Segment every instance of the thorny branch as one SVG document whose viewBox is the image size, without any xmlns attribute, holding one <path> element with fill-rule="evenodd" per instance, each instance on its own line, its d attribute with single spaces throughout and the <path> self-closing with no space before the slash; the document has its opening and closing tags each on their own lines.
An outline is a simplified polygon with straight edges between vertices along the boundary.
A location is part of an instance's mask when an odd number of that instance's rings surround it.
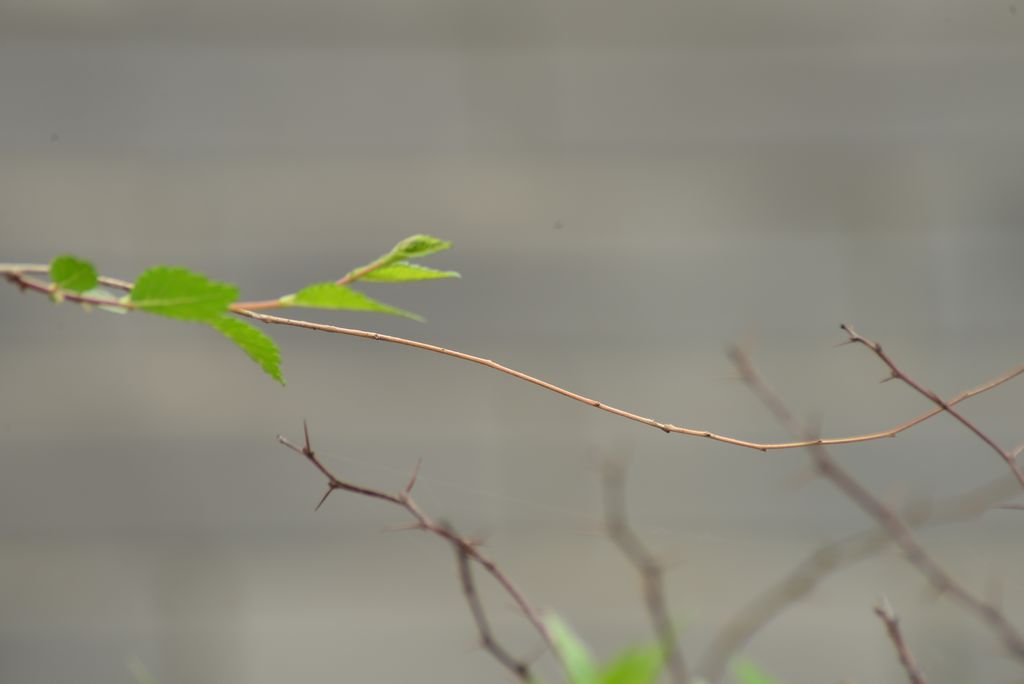
<svg viewBox="0 0 1024 684">
<path fill-rule="evenodd" d="M 481 645 L 502 665 L 522 681 L 527 682 L 531 681 L 531 672 L 528 664 L 513 657 L 496 639 L 492 631 L 474 582 L 470 563 L 471 557 L 465 545 L 459 544 L 453 544 L 461 585 L 479 634 Z M 451 527 L 447 526 L 453 536 L 457 536 Z"/>
<path fill-rule="evenodd" d="M 1017 454 L 1009 452 L 997 444 L 993 439 L 934 392 L 925 388 L 910 377 L 895 364 L 879 343 L 863 337 L 855 332 L 852 327 L 843 323 L 840 327 L 849 335 L 849 342 L 861 344 L 871 350 L 891 371 L 890 379 L 899 379 L 913 389 L 936 405 L 940 411 L 944 411 L 955 418 L 995 451 L 1008 465 L 1020 484 L 1024 488 L 1024 475 L 1017 461 Z"/>
<path fill-rule="evenodd" d="M 664 654 L 672 680 L 676 684 L 685 684 L 690 680 L 676 632 L 672 623 L 664 590 L 663 566 L 646 547 L 629 524 L 626 511 L 625 490 L 625 469 L 620 463 L 607 463 L 603 470 L 603 483 L 605 523 L 609 536 L 623 554 L 637 570 L 641 577 L 644 599 L 654 633 Z"/>
<path fill-rule="evenodd" d="M 875 606 L 873 610 L 885 625 L 888 635 L 896 650 L 897 654 L 911 684 L 926 684 L 926 680 L 918 667 L 914 658 L 903 638 L 898 619 L 887 599 L 883 597 Z"/>
<path fill-rule="evenodd" d="M 876 527 L 819 547 L 782 579 L 762 591 L 727 622 L 712 641 L 701 661 L 697 671 L 711 683 L 721 679 L 730 660 L 747 645 L 753 636 L 784 610 L 809 594 L 831 574 L 868 558 L 889 546 L 894 540 L 884 528 Z M 994 505 L 1019 493 L 1019 484 L 1010 473 L 962 494 L 933 502 L 925 502 L 908 507 L 904 515 L 905 523 L 913 528 L 967 521 L 978 517 Z"/>
<path fill-rule="evenodd" d="M 389 502 L 407 511 L 415 519 L 412 528 L 429 532 L 447 541 L 456 553 L 462 587 L 474 617 L 483 647 L 524 683 L 531 680 L 529 665 L 515 659 L 497 643 L 487 621 L 469 569 L 469 561 L 475 562 L 494 578 L 534 627 L 548 648 L 557 654 L 550 634 L 540 614 L 527 600 L 522 592 L 498 566 L 494 561 L 480 551 L 478 542 L 456 533 L 450 525 L 434 520 L 421 509 L 412 497 L 412 491 L 420 468 L 418 463 L 404 489 L 397 494 L 355 484 L 338 478 L 324 464 L 312 449 L 307 425 L 304 421 L 304 442 L 301 447 L 278 435 L 278 442 L 305 457 L 327 480 L 328 488 L 317 505 L 317 510 L 335 490 L 341 490 Z"/>
<path fill-rule="evenodd" d="M 478 364 L 611 414 L 655 428 L 667 433 L 675 433 L 762 451 L 790 449 L 820 445 L 833 445 L 857 443 L 894 437 L 965 400 L 994 388 L 1024 373 L 1024 364 L 981 386 L 964 392 L 932 410 L 884 431 L 844 437 L 803 439 L 780 443 L 764 443 L 745 440 L 700 429 L 680 426 L 655 420 L 582 395 L 488 359 L 424 342 L 376 332 L 330 325 L 260 313 L 254 309 L 280 308 L 278 299 L 264 302 L 244 302 L 230 306 L 231 311 L 239 315 L 268 324 L 282 325 L 356 337 L 415 348 Z M 53 296 L 57 291 L 55 285 L 27 275 L 33 273 L 48 273 L 49 267 L 45 265 L 23 264 L 0 264 L 0 274 L 19 287 Z M 67 301 L 132 309 L 130 302 L 90 298 L 68 292 L 61 295 Z M 132 283 L 114 278 L 100 277 L 101 284 L 127 291 L 131 291 Z"/>
<path fill-rule="evenodd" d="M 819 474 L 828 479 L 859 507 L 872 517 L 891 537 L 894 542 L 904 553 L 909 563 L 923 575 L 938 593 L 945 593 L 984 623 L 996 633 L 1013 658 L 1024 663 L 1024 639 L 997 607 L 976 597 L 950 575 L 925 549 L 916 538 L 911 529 L 898 514 L 883 503 L 835 461 L 824 446 L 817 444 L 808 448 L 812 461 Z M 804 428 L 795 418 L 777 394 L 768 386 L 747 355 L 742 350 L 735 350 L 733 357 L 744 380 L 781 423 L 795 435 L 807 435 Z"/>
</svg>

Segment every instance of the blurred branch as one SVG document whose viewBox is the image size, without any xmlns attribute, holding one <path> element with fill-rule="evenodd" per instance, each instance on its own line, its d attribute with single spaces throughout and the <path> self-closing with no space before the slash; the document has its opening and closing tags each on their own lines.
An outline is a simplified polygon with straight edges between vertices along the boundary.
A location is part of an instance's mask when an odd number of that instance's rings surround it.
<svg viewBox="0 0 1024 684">
<path fill-rule="evenodd" d="M 1012 454 L 998 445 L 991 437 L 980 429 L 934 392 L 923 387 L 899 368 L 882 348 L 879 343 L 863 337 L 856 333 L 851 326 L 843 323 L 840 327 L 849 335 L 849 342 L 861 344 L 871 350 L 890 370 L 891 374 L 890 379 L 899 379 L 924 397 L 936 404 L 940 411 L 944 411 L 955 418 L 995 451 L 1008 465 L 1020 484 L 1024 488 L 1024 473 L 1020 468 L 1016 458 L 1017 454 Z"/>
<path fill-rule="evenodd" d="M 1024 639 L 997 607 L 976 597 L 957 581 L 926 551 L 900 516 L 884 504 L 835 461 L 824 446 L 817 444 L 808 448 L 817 472 L 827 478 L 859 507 L 872 517 L 891 537 L 894 542 L 904 553 L 909 563 L 923 575 L 938 593 L 948 595 L 994 631 L 1014 658 L 1024 664 Z M 732 354 L 743 379 L 783 425 L 795 435 L 807 433 L 775 392 L 768 386 L 745 352 L 736 348 Z"/>
<path fill-rule="evenodd" d="M 511 657 L 495 640 L 486 619 L 468 566 L 470 559 L 485 569 L 501 586 L 530 622 L 548 647 L 557 655 L 551 636 L 539 612 L 528 602 L 523 594 L 493 560 L 483 554 L 474 540 L 457 534 L 450 525 L 435 521 L 422 510 L 411 496 L 419 470 L 419 462 L 404 489 L 397 494 L 355 484 L 338 478 L 322 462 L 311 447 L 308 428 L 304 422 L 304 442 L 301 447 L 278 435 L 279 442 L 307 459 L 327 479 L 328 487 L 317 505 L 318 510 L 334 490 L 341 490 L 389 502 L 407 511 L 415 521 L 411 527 L 431 533 L 447 541 L 455 551 L 463 590 L 474 617 L 483 647 L 523 682 L 531 680 L 530 666 Z"/>
<path fill-rule="evenodd" d="M 645 602 L 654 633 L 663 652 L 673 683 L 686 684 L 689 679 L 683 655 L 668 610 L 668 606 L 664 591 L 663 568 L 659 561 L 654 557 L 629 525 L 626 509 L 625 467 L 621 464 L 608 462 L 605 466 L 602 474 L 606 528 L 611 539 L 640 574 Z"/>
<path fill-rule="evenodd" d="M 874 608 L 875 614 L 883 621 L 890 639 L 895 647 L 897 654 L 911 684 L 926 684 L 926 681 L 918 668 L 914 658 L 903 638 L 898 619 L 887 599 L 882 597 Z"/>
<path fill-rule="evenodd" d="M 780 450 L 814 446 L 858 443 L 894 437 L 944 411 L 952 412 L 951 407 L 965 400 L 994 388 L 1024 373 L 1024 364 L 985 384 L 945 401 L 933 395 L 926 395 L 938 402 L 938 407 L 910 420 L 883 431 L 845 437 L 804 439 L 779 443 L 749 441 L 700 429 L 680 426 L 646 417 L 585 396 L 485 358 L 419 341 L 376 332 L 330 325 L 260 313 L 254 309 L 281 308 L 281 301 L 277 299 L 261 302 L 240 302 L 229 306 L 230 312 L 268 324 L 281 325 L 350 336 L 420 349 L 481 365 L 581 403 L 629 420 L 670 433 L 680 434 L 762 451 Z M 0 264 L 0 275 L 23 290 L 31 290 L 51 296 L 57 296 L 57 287 L 27 274 L 47 274 L 50 266 L 37 264 Z M 83 304 L 119 307 L 123 309 L 133 308 L 130 302 L 99 298 L 61 291 L 60 296 L 63 300 Z M 101 276 L 100 283 L 130 292 L 134 284 L 127 281 Z"/>
<path fill-rule="evenodd" d="M 472 576 L 471 557 L 465 545 L 461 544 L 452 544 L 455 553 L 461 585 L 479 634 L 481 645 L 502 665 L 522 681 L 529 683 L 532 679 L 530 669 L 528 664 L 513 657 L 496 639 L 490 627 Z M 453 537 L 457 536 L 452 528 L 447 525 L 445 526 Z"/>
<path fill-rule="evenodd" d="M 851 566 L 876 554 L 891 544 L 893 539 L 885 529 L 876 527 L 820 547 L 782 579 L 761 592 L 729 620 L 713 639 L 701 661 L 697 671 L 711 683 L 721 680 L 730 661 L 755 635 L 784 610 L 809 594 L 831 574 Z M 909 507 L 903 516 L 907 526 L 918 527 L 962 522 L 978 517 L 998 503 L 1019 493 L 1019 484 L 1010 473 L 965 493 L 934 502 L 925 502 Z"/>
</svg>

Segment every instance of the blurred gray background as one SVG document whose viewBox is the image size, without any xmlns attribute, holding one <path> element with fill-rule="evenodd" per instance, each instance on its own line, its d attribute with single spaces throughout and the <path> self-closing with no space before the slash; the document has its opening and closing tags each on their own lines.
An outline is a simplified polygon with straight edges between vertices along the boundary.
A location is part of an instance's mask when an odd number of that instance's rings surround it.
<svg viewBox="0 0 1024 684">
<path fill-rule="evenodd" d="M 129 278 L 155 263 L 182 264 L 240 285 L 247 299 L 276 296 L 366 262 L 406 235 L 426 231 L 456 242 L 430 264 L 462 271 L 462 281 L 364 286 L 372 295 L 427 315 L 427 324 L 370 315 L 311 312 L 319 320 L 407 336 L 482 355 L 656 419 L 758 440 L 786 437 L 736 378 L 722 350 L 748 340 L 765 375 L 829 436 L 881 430 L 923 412 L 929 405 L 900 383 L 878 384 L 884 369 L 865 349 L 841 346 L 840 321 L 882 341 L 907 371 L 947 397 L 1021 363 L 1024 220 L 1024 19 L 1014 2 L 612 2 L 36 0 L 0 2 L 0 261 L 44 262 L 67 251 L 92 259 L 108 274 Z M 288 386 L 282 390 L 210 330 L 162 320 L 84 312 L 0 288 L 0 682 L 132 682 L 145 669 L 161 683 L 507 681 L 510 677 L 478 647 L 446 546 L 420 533 L 383 531 L 406 521 L 400 510 L 341 494 L 313 513 L 323 482 L 309 466 L 274 442 L 278 432 L 298 439 L 304 417 L 329 462 L 354 481 L 397 490 L 422 456 L 421 505 L 487 542 L 489 551 L 538 605 L 562 613 L 602 657 L 650 639 L 634 573 L 601 533 L 598 467 L 605 457 L 630 457 L 630 501 L 635 527 L 673 564 L 668 589 L 693 661 L 729 615 L 819 545 L 870 524 L 825 482 L 807 480 L 806 454 L 756 452 L 649 430 L 473 365 L 409 349 L 289 329 L 269 330 L 282 346 Z M 980 623 L 932 593 L 892 552 L 835 577 L 761 633 L 745 652 L 783 682 L 900 682 L 904 678 L 871 605 L 888 594 L 932 683 L 1020 681 L 1021 673 Z M 889 503 L 960 492 L 1005 472 L 998 458 L 952 420 L 941 416 L 894 440 L 836 449 L 837 457 Z M 1024 626 L 1020 511 L 991 511 L 972 524 L 925 532 L 923 540 L 973 591 L 998 596 L 1011 619 Z M 1024 386 L 1017 382 L 971 402 L 964 410 L 1008 448 L 1023 439 Z M 521 654 L 537 654 L 538 641 L 500 593 L 481 579 L 501 638 Z M 559 679 L 550 659 L 541 660 L 545 680 Z"/>
</svg>

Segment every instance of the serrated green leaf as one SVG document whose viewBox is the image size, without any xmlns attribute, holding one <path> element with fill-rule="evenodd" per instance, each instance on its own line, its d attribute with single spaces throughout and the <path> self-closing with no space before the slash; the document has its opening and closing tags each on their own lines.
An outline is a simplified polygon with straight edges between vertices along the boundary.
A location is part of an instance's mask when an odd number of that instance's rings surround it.
<svg viewBox="0 0 1024 684">
<path fill-rule="evenodd" d="M 661 648 L 656 646 L 630 648 L 622 653 L 613 661 L 604 667 L 600 677 L 601 684 L 653 684 L 657 681 L 663 666 L 664 660 Z"/>
<path fill-rule="evenodd" d="M 363 276 L 362 280 L 378 282 L 402 282 L 461 277 L 459 273 L 454 271 L 443 271 L 405 261 L 398 261 L 392 264 L 375 269 Z"/>
<path fill-rule="evenodd" d="M 97 271 L 91 263 L 71 255 L 61 255 L 52 260 L 50 267 L 50 278 L 59 288 L 75 292 L 82 292 L 94 288 L 98 281 Z"/>
<path fill-rule="evenodd" d="M 739 660 L 733 665 L 732 670 L 733 675 L 740 684 L 778 684 L 778 681 L 768 675 L 756 665 L 749 661 L 745 660 Z"/>
<path fill-rule="evenodd" d="M 596 666 L 587 648 L 566 623 L 556 615 L 549 615 L 544 621 L 550 633 L 559 657 L 565 668 L 570 680 L 570 684 L 598 684 L 601 680 Z"/>
<path fill-rule="evenodd" d="M 211 280 L 202 275 L 180 267 L 157 266 L 149 269 L 139 276 L 131 292 L 129 300 L 135 308 L 152 313 L 182 320 L 197 321 L 209 321 L 217 318 L 226 312 L 228 306 L 238 298 L 238 289 L 233 285 Z"/>
<path fill-rule="evenodd" d="M 316 308 L 382 312 L 414 319 L 420 321 L 424 320 L 416 314 L 379 302 L 363 293 L 335 283 L 319 283 L 307 287 L 294 294 L 280 298 L 282 305 Z"/>
<path fill-rule="evenodd" d="M 283 385 L 286 384 L 280 369 L 280 352 L 274 340 L 258 329 L 240 320 L 226 316 L 207 320 L 211 326 L 223 334 L 236 344 L 271 377 Z"/>
</svg>

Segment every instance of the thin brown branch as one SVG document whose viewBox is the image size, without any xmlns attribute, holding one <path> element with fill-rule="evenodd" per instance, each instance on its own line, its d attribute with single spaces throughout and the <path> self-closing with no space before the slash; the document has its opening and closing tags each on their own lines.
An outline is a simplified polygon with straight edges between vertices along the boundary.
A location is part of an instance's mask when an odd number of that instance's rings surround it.
<svg viewBox="0 0 1024 684">
<path fill-rule="evenodd" d="M 885 626 L 889 637 L 895 647 L 897 654 L 911 684 L 926 684 L 926 681 L 904 639 L 899 625 L 899 621 L 887 599 L 883 597 L 874 607 L 875 614 L 881 619 Z"/>
<path fill-rule="evenodd" d="M 239 314 L 268 324 L 283 325 L 401 345 L 432 352 L 481 365 L 598 409 L 666 432 L 704 438 L 727 444 L 764 451 L 800 448 L 818 445 L 832 445 L 858 443 L 893 437 L 943 411 L 935 409 L 885 431 L 847 437 L 806 439 L 780 443 L 768 443 L 754 442 L 718 434 L 705 430 L 684 427 L 662 422 L 627 411 L 571 391 L 488 359 L 427 343 L 381 333 L 281 317 L 243 310 L 235 310 Z M 992 381 L 966 392 L 947 402 L 950 406 L 994 388 L 1024 373 L 1023 365 Z"/>
<path fill-rule="evenodd" d="M 423 511 L 412 497 L 412 491 L 419 469 L 419 462 L 405 488 L 397 494 L 352 483 L 337 477 L 321 460 L 311 446 L 308 429 L 304 421 L 304 442 L 302 446 L 296 445 L 282 436 L 278 436 L 278 442 L 301 455 L 319 471 L 327 481 L 329 488 L 317 507 L 335 490 L 341 490 L 388 502 L 405 510 L 415 521 L 412 528 L 425 531 L 444 539 L 452 546 L 460 560 L 460 575 L 465 592 L 466 580 L 462 575 L 462 558 L 475 562 L 494 578 L 532 625 L 548 648 L 558 656 L 551 635 L 538 610 L 530 604 L 523 593 L 494 561 L 480 551 L 478 544 L 471 539 L 458 535 L 449 525 L 436 521 Z M 501 649 L 505 657 L 498 657 L 494 647 L 494 638 L 488 626 L 486 633 L 482 630 L 480 636 L 487 650 L 496 656 L 500 663 L 525 682 L 529 679 L 528 667 L 510 657 Z M 479 629 L 481 624 L 475 613 L 478 608 L 482 611 L 474 586 L 469 579 L 473 594 L 466 593 Z"/>
<path fill-rule="evenodd" d="M 850 342 L 861 344 L 869 349 L 890 369 L 891 378 L 900 380 L 937 406 L 940 411 L 944 411 L 956 419 L 990 447 L 1006 462 L 1022 487 L 1024 487 L 1024 473 L 1021 469 L 1017 460 L 1016 455 L 999 446 L 993 438 L 979 428 L 951 405 L 934 392 L 924 387 L 899 368 L 878 342 L 866 338 L 856 333 L 851 326 L 843 323 L 840 327 L 848 334 Z"/>
<path fill-rule="evenodd" d="M 1024 663 L 1024 638 L 997 607 L 976 597 L 950 575 L 922 546 L 911 529 L 898 514 L 884 504 L 833 459 L 826 448 L 819 444 L 809 448 L 813 463 L 820 474 L 828 479 L 859 507 L 872 517 L 892 538 L 894 542 L 903 552 L 909 563 L 920 572 L 938 593 L 947 595 L 989 627 L 1000 639 L 1012 657 Z M 746 354 L 740 350 L 735 350 L 733 357 L 744 380 L 761 400 L 773 411 L 780 422 L 796 435 L 805 434 L 804 429 L 773 390 L 766 384 Z"/>
<path fill-rule="evenodd" d="M 498 642 L 492 631 L 474 582 L 470 563 L 471 557 L 469 551 L 474 547 L 458 544 L 451 544 L 455 553 L 461 585 L 479 634 L 481 646 L 487 651 L 502 665 L 522 681 L 528 682 L 532 679 L 529 665 L 525 662 L 515 658 Z M 453 537 L 458 536 L 450 526 L 446 526 Z"/>
<path fill-rule="evenodd" d="M 621 464 L 608 462 L 603 470 L 603 483 L 605 522 L 608 535 L 641 576 L 644 600 L 654 633 L 664 654 L 672 681 L 678 684 L 686 684 L 690 679 L 676 632 L 669 613 L 667 600 L 665 596 L 662 565 L 647 548 L 629 524 L 626 509 L 625 469 Z"/>
<path fill-rule="evenodd" d="M 129 309 L 134 308 L 128 303 L 123 303 L 113 299 L 88 295 L 59 289 L 56 285 L 21 273 L 9 273 L 5 274 L 7 280 L 23 290 L 29 290 L 57 298 L 61 301 L 66 301 L 93 306 L 104 306 L 117 307 L 123 309 Z"/>
<path fill-rule="evenodd" d="M 750 441 L 701 429 L 684 427 L 646 417 L 579 394 L 485 358 L 427 343 L 371 331 L 342 327 L 260 313 L 254 309 L 280 308 L 280 300 L 275 299 L 258 302 L 243 302 L 232 305 L 229 310 L 239 315 L 268 324 L 282 325 L 356 337 L 415 348 L 478 364 L 611 414 L 669 433 L 681 434 L 766 452 L 822 445 L 835 445 L 859 443 L 894 437 L 948 409 L 941 406 L 891 428 L 878 432 L 842 437 L 809 439 L 778 443 Z M 35 281 L 32 286 L 28 286 L 25 273 L 48 273 L 49 267 L 45 265 L 21 264 L 0 264 L 0 273 L 16 285 L 52 295 L 52 285 Z M 963 401 L 995 388 L 1024 373 L 1024 364 L 988 382 L 945 401 L 945 407 L 951 407 Z M 111 300 L 95 300 L 65 292 L 64 297 L 67 301 L 132 308 L 130 304 Z M 132 290 L 132 283 L 114 278 L 100 277 L 100 283 L 128 291 Z"/>
<path fill-rule="evenodd" d="M 819 547 L 779 581 L 764 589 L 731 618 L 719 631 L 702 657 L 697 671 L 709 682 L 717 682 L 722 678 L 731 659 L 745 647 L 752 638 L 783 611 L 809 594 L 830 575 L 875 555 L 892 543 L 892 537 L 882 528 L 876 527 Z M 937 501 L 909 507 L 904 516 L 905 523 L 914 528 L 968 521 L 981 515 L 1003 500 L 1019 494 L 1020 488 L 1014 477 L 1009 473 L 1004 476 L 962 494 Z"/>
</svg>

